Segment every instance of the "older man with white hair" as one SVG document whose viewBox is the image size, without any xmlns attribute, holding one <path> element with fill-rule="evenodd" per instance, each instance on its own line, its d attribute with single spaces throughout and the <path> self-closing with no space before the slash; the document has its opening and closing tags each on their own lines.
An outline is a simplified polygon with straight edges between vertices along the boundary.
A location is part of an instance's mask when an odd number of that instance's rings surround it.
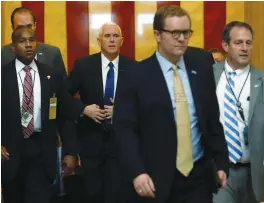
<svg viewBox="0 0 264 203">
<path fill-rule="evenodd" d="M 77 133 L 80 149 L 80 156 L 84 174 L 84 202 L 99 203 L 117 203 L 120 195 L 120 173 L 119 164 L 117 160 L 117 149 L 112 126 L 112 120 L 114 100 L 118 92 L 118 86 L 123 84 L 122 76 L 129 66 L 133 66 L 134 61 L 124 56 L 118 55 L 123 42 L 122 32 L 119 26 L 112 22 L 102 24 L 97 40 L 102 52 L 87 56 L 76 60 L 73 69 L 68 78 L 69 90 L 72 95 L 79 93 L 81 102 L 88 105 L 90 112 L 89 117 L 80 117 L 77 126 Z"/>
</svg>

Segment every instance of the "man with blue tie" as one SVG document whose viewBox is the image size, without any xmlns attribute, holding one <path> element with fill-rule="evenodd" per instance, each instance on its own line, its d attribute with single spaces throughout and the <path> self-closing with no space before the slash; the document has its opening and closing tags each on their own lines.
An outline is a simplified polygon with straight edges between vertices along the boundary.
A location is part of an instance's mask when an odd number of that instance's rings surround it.
<svg viewBox="0 0 264 203">
<path fill-rule="evenodd" d="M 102 52 L 76 60 L 73 69 L 68 78 L 69 90 L 72 95 L 79 93 L 81 102 L 87 104 L 90 111 L 89 118 L 85 117 L 80 117 L 77 124 L 77 134 L 78 138 L 81 163 L 83 170 L 84 182 L 85 186 L 84 191 L 84 202 L 103 203 L 118 203 L 117 199 L 120 194 L 120 185 L 119 176 L 120 174 L 116 157 L 117 150 L 112 127 L 112 120 L 114 99 L 118 91 L 119 86 L 123 84 L 122 76 L 129 66 L 135 63 L 127 57 L 119 55 L 120 48 L 123 42 L 123 39 L 120 27 L 116 24 L 111 22 L 102 25 L 97 40 Z"/>
<path fill-rule="evenodd" d="M 264 201 L 264 168 L 263 164 L 264 156 L 264 121 L 263 117 L 264 113 L 264 72 L 253 67 L 250 63 L 253 41 L 253 31 L 250 25 L 246 23 L 237 21 L 233 21 L 226 25 L 222 35 L 222 46 L 226 53 L 226 58 L 225 62 L 219 63 L 214 65 L 214 71 L 217 88 L 217 95 L 220 108 L 220 120 L 223 125 L 229 152 L 230 166 L 230 175 L 227 182 L 227 186 L 219 190 L 218 194 L 214 198 L 214 203 L 220 203 L 224 202 L 231 203 L 254 203 L 258 201 Z"/>
</svg>

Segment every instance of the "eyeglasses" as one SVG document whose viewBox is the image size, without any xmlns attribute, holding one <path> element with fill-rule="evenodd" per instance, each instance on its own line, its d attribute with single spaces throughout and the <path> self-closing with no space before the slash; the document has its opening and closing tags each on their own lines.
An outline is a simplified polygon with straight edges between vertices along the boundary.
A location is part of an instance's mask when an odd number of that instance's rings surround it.
<svg viewBox="0 0 264 203">
<path fill-rule="evenodd" d="M 175 37 L 176 39 L 180 37 L 181 34 L 183 34 L 184 38 L 187 39 L 191 37 L 193 33 L 193 30 L 190 29 L 186 30 L 172 30 L 172 31 L 164 29 L 160 29 L 160 31 L 170 33 L 174 39 Z"/>
</svg>

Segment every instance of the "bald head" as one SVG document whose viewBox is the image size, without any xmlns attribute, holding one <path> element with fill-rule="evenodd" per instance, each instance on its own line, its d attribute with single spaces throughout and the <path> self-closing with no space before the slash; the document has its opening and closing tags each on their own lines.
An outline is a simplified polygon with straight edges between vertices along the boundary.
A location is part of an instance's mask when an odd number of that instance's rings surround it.
<svg viewBox="0 0 264 203">
<path fill-rule="evenodd" d="M 35 32 L 31 27 L 27 26 L 18 26 L 12 33 L 12 43 L 14 44 L 18 41 L 21 36 L 23 32 L 27 32 L 30 33 L 35 39 Z"/>
</svg>

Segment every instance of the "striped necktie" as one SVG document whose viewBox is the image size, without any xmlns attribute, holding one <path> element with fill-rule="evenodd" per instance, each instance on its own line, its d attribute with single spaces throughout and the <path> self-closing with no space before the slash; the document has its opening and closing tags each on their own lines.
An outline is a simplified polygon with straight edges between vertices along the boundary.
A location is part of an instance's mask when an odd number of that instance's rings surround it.
<svg viewBox="0 0 264 203">
<path fill-rule="evenodd" d="M 23 94 L 22 111 L 22 115 L 25 115 L 23 114 L 28 113 L 34 116 L 34 96 L 32 79 L 31 71 L 30 73 L 31 68 L 30 66 L 26 66 L 22 69 L 24 70 L 26 74 L 24 79 L 23 88 Z M 32 117 L 27 127 L 22 126 L 22 130 L 24 137 L 24 138 L 28 138 L 33 134 L 34 130 L 34 117 Z"/>
<path fill-rule="evenodd" d="M 229 152 L 229 158 L 233 163 L 237 163 L 240 159 L 242 156 L 242 151 L 238 125 L 237 112 L 236 100 L 234 94 L 234 90 L 233 92 L 235 85 L 234 80 L 233 80 L 236 74 L 236 72 L 228 72 L 228 79 L 227 77 L 228 82 L 226 82 L 224 97 L 224 130 Z"/>
</svg>

